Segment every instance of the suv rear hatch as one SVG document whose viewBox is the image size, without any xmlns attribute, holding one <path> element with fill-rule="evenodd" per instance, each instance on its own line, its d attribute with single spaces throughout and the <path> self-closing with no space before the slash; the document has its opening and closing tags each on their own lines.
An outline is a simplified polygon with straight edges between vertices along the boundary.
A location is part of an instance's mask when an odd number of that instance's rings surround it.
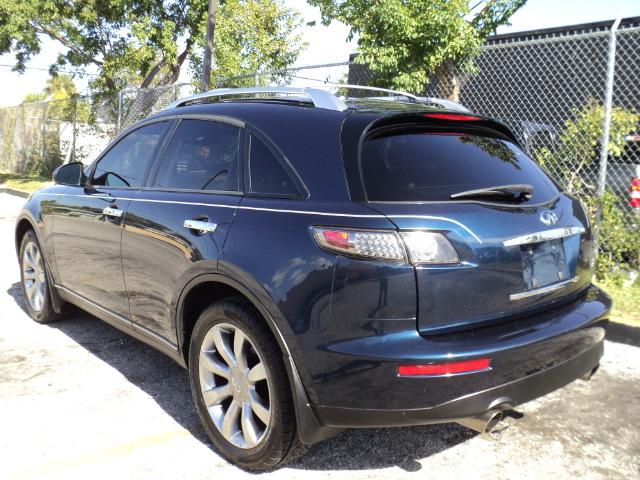
<svg viewBox="0 0 640 480">
<path fill-rule="evenodd" d="M 387 117 L 372 123 L 363 131 L 359 148 L 358 175 L 345 164 L 353 193 L 363 192 L 363 203 L 385 215 L 402 231 L 429 230 L 442 234 L 456 250 L 459 261 L 442 264 L 432 263 L 414 263 L 418 292 L 418 330 L 428 335 L 466 329 L 485 324 L 530 315 L 572 300 L 589 284 L 591 277 L 591 239 L 584 210 L 578 201 L 561 193 L 556 185 L 519 147 L 514 137 L 503 125 L 484 118 L 445 112 Z M 361 189 L 353 186 L 359 180 Z"/>
</svg>

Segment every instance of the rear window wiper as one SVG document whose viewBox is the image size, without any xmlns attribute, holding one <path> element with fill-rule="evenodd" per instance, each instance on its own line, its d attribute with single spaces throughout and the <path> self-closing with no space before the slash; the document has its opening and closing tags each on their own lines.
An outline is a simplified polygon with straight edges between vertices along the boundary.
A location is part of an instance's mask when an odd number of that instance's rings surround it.
<svg viewBox="0 0 640 480">
<path fill-rule="evenodd" d="M 529 184 L 512 184 L 508 185 L 502 185 L 459 192 L 450 195 L 450 199 L 459 199 L 485 197 L 507 197 L 514 200 L 529 200 L 532 196 L 533 190 L 533 186 Z"/>
</svg>

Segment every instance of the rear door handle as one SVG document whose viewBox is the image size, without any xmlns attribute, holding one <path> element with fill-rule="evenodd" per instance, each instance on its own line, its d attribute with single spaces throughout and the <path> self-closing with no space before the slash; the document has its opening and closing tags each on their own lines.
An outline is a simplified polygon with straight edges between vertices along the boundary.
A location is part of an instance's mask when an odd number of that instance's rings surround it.
<svg viewBox="0 0 640 480">
<path fill-rule="evenodd" d="M 185 220 L 183 226 L 188 229 L 193 230 L 202 235 L 207 233 L 211 233 L 215 231 L 218 224 L 205 221 L 188 219 L 189 220 Z"/>
<path fill-rule="evenodd" d="M 105 207 L 102 212 L 105 216 L 118 218 L 122 217 L 123 213 L 123 211 L 119 209 L 110 207 Z"/>
</svg>

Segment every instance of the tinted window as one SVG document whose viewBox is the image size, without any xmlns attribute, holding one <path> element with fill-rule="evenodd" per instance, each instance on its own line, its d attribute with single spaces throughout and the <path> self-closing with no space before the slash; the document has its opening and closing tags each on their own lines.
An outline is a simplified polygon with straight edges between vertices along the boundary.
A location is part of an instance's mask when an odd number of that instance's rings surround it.
<svg viewBox="0 0 640 480">
<path fill-rule="evenodd" d="M 559 192 L 538 166 L 515 145 L 507 140 L 470 133 L 411 132 L 377 137 L 366 141 L 362 153 L 362 169 L 367 198 L 371 201 L 435 201 L 448 200 L 450 195 L 464 191 L 508 184 L 530 184 L 535 188 L 530 203 L 548 200 Z"/>
<path fill-rule="evenodd" d="M 259 139 L 252 135 L 250 141 L 250 153 L 249 162 L 250 182 L 249 191 L 253 193 L 275 195 L 298 196 L 299 192 L 295 184 L 282 163 L 278 159 L 270 149 Z"/>
<path fill-rule="evenodd" d="M 101 159 L 97 165 L 92 182 L 95 185 L 108 186 L 141 187 L 145 182 L 146 176 L 153 161 L 158 147 L 168 126 L 168 122 L 159 122 L 136 129 L 121 140 Z"/>
<path fill-rule="evenodd" d="M 238 191 L 238 165 L 240 150 L 240 139 L 241 129 L 231 125 L 212 121 L 196 120 L 183 120 L 178 127 L 169 144 L 154 183 L 154 187 L 199 190 Z"/>
</svg>

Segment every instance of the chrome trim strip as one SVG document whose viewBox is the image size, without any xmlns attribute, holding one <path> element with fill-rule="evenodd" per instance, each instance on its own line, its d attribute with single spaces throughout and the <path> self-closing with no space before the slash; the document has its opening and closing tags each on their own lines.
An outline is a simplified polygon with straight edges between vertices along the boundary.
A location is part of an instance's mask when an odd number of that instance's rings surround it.
<svg viewBox="0 0 640 480">
<path fill-rule="evenodd" d="M 177 346 L 168 340 L 152 331 L 131 321 L 108 309 L 90 300 L 59 284 L 54 284 L 55 288 L 61 290 L 80 301 L 85 303 L 108 315 L 111 318 L 151 338 L 164 344 L 172 349 L 177 351 Z"/>
<path fill-rule="evenodd" d="M 78 294 L 64 286 L 58 284 L 54 284 L 55 288 L 59 289 L 81 301 L 86 303 L 108 315 L 119 322 L 131 327 L 133 322 L 108 309 Z"/>
<path fill-rule="evenodd" d="M 147 336 L 152 338 L 157 341 L 172 349 L 173 350 L 178 351 L 177 345 L 171 342 L 165 338 L 158 334 L 134 322 L 131 322 L 134 330 Z"/>
<path fill-rule="evenodd" d="M 390 215 L 386 216 L 381 214 L 350 214 L 333 212 L 307 211 L 303 210 L 281 209 L 262 207 L 251 207 L 239 205 L 215 204 L 196 202 L 191 202 L 168 200 L 144 199 L 139 198 L 117 197 L 107 196 L 109 197 L 94 196 L 91 198 L 105 198 L 136 202 L 189 205 L 222 208 L 228 208 L 241 210 L 258 211 L 264 211 L 278 213 L 341 217 L 346 218 L 372 218 L 377 219 L 392 218 L 408 218 L 421 219 L 450 222 L 456 225 L 463 229 L 475 239 L 482 244 L 482 240 L 471 230 L 463 224 L 455 220 L 446 217 L 442 217 L 425 215 Z M 66 194 L 58 193 L 48 193 L 46 192 L 42 195 L 75 197 L 86 198 L 87 195 Z"/>
<path fill-rule="evenodd" d="M 528 234 L 512 238 L 502 242 L 505 247 L 524 245 L 562 238 L 584 233 L 586 228 L 580 227 L 562 227 Z"/>
<path fill-rule="evenodd" d="M 509 296 L 510 301 L 513 301 L 553 292 L 579 280 L 579 277 L 574 277 L 574 278 L 550 285 L 529 291 L 512 294 Z"/>
</svg>

